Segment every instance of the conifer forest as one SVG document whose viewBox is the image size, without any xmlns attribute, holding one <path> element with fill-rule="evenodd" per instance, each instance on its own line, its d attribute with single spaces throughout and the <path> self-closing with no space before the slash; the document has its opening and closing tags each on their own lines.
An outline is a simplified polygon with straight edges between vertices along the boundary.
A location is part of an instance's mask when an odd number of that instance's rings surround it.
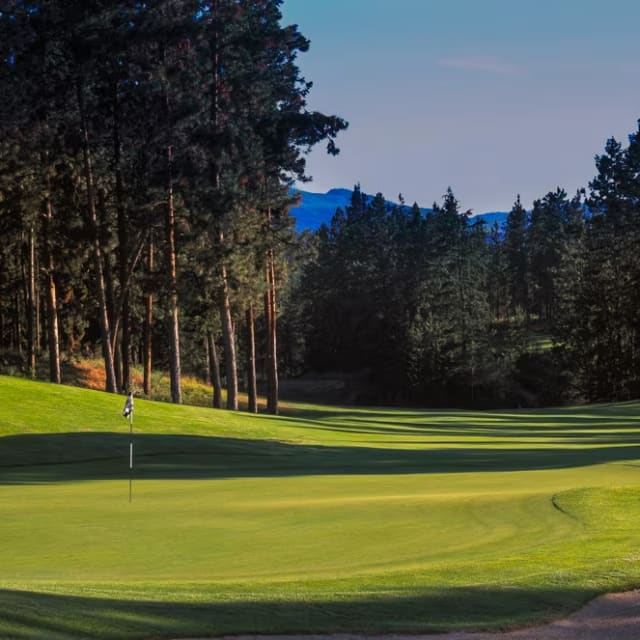
<svg viewBox="0 0 640 640">
<path fill-rule="evenodd" d="M 104 359 L 106 392 L 130 390 L 133 364 L 144 367 L 143 393 L 148 394 L 152 369 L 169 370 L 172 402 L 182 403 L 181 378 L 185 372 L 211 379 L 213 406 L 238 409 L 238 391 L 247 392 L 249 411 L 257 411 L 257 394 L 264 394 L 267 412 L 278 413 L 280 379 L 333 375 L 349 381 L 349 401 L 428 406 L 493 407 L 546 406 L 571 402 L 620 400 L 640 397 L 640 130 L 623 143 L 611 138 L 596 156 L 592 181 L 573 195 L 559 187 L 529 204 L 517 196 L 504 226 L 490 226 L 461 208 L 451 188 L 425 213 L 416 205 L 390 204 L 382 194 L 368 196 L 356 185 L 349 204 L 316 232 L 297 232 L 289 209 L 297 202 L 292 186 L 306 179 L 305 155 L 318 144 L 334 155 L 347 123 L 341 116 L 314 111 L 312 82 L 301 75 L 297 60 L 311 45 L 296 26 L 282 25 L 281 0 L 152 0 L 145 2 L 0 0 L 0 363 L 33 377 L 44 362 L 48 380 L 60 383 L 62 362 L 90 356 Z"/>
</svg>

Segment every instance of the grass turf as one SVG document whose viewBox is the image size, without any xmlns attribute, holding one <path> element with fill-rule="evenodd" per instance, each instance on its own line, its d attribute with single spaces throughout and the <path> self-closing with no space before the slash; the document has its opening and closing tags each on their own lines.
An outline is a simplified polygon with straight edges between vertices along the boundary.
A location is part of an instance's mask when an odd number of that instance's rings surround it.
<svg viewBox="0 0 640 640">
<path fill-rule="evenodd" d="M 640 438 L 636 403 L 524 412 L 481 412 L 353 409 L 296 405 L 283 417 L 255 416 L 137 400 L 134 425 L 136 460 L 133 503 L 128 503 L 128 423 L 120 417 L 123 397 L 0 376 L 0 638 L 149 638 L 249 632 L 404 631 L 509 627 L 539 621 L 577 607 L 596 593 L 640 585 Z"/>
</svg>

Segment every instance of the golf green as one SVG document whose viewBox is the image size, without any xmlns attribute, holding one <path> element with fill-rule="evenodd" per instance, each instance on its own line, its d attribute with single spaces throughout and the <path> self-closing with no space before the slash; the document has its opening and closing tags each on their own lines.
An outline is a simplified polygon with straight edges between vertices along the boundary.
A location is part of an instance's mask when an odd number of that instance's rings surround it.
<svg viewBox="0 0 640 640">
<path fill-rule="evenodd" d="M 511 627 L 547 619 L 577 607 L 596 593 L 640 586 L 640 429 L 637 423 L 639 404 L 626 403 L 551 410 L 478 412 L 369 409 L 293 405 L 280 417 L 250 415 L 135 400 L 133 498 L 129 503 L 129 423 L 120 416 L 124 397 L 0 376 L 0 638 L 150 638 L 250 632 L 417 631 Z"/>
</svg>

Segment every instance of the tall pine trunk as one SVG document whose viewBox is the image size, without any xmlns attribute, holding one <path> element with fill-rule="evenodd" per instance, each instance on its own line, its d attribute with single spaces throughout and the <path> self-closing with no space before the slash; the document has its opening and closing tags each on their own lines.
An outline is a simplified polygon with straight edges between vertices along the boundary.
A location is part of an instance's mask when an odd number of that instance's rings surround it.
<svg viewBox="0 0 640 640">
<path fill-rule="evenodd" d="M 223 260 L 221 258 L 220 271 L 221 282 L 220 293 L 220 312 L 223 336 L 225 356 L 225 367 L 227 387 L 227 409 L 234 410 L 238 410 L 238 383 L 237 362 L 235 344 L 235 333 L 232 316 L 228 282 L 226 267 Z M 219 235 L 221 248 L 225 239 L 221 230 Z"/>
<path fill-rule="evenodd" d="M 57 292 L 54 274 L 56 269 L 50 243 L 50 230 L 53 214 L 51 201 L 48 196 L 45 203 L 45 209 L 43 230 L 45 257 L 46 289 L 47 327 L 47 338 L 49 358 L 49 373 L 50 381 L 59 384 L 61 383 L 58 318 L 57 311 Z"/>
<path fill-rule="evenodd" d="M 231 311 L 231 307 L 227 273 L 224 256 L 224 239 L 223 222 L 219 220 L 217 229 L 220 252 L 220 261 L 219 270 L 220 284 L 218 296 L 223 337 L 227 395 L 227 409 L 238 410 L 238 378 L 235 342 L 235 333 Z M 215 136 L 220 134 L 220 99 L 219 92 L 220 78 L 219 29 L 218 0 L 212 0 L 210 7 L 211 11 L 212 24 L 210 45 L 212 78 L 211 87 L 211 106 L 210 119 Z M 220 170 L 215 158 L 212 168 L 212 174 L 215 178 L 215 185 L 219 192 L 221 187 Z"/>
<path fill-rule="evenodd" d="M 82 79 L 78 77 L 76 85 L 77 93 L 77 101 L 80 119 L 83 154 L 84 176 L 87 195 L 87 201 L 89 221 L 91 227 L 93 247 L 93 258 L 98 291 L 98 314 L 103 352 L 105 363 L 106 391 L 115 393 L 117 389 L 115 371 L 111 346 L 111 334 L 107 303 L 107 299 L 103 265 L 103 257 L 99 234 L 94 192 L 94 184 L 92 163 L 89 145 L 89 139 L 84 102 Z"/>
<path fill-rule="evenodd" d="M 168 82 L 163 85 L 163 103 L 166 132 L 166 193 L 167 201 L 165 221 L 165 239 L 168 255 L 169 276 L 170 332 L 170 383 L 172 402 L 182 404 L 180 339 L 179 320 L 176 243 L 176 228 L 174 198 L 173 169 L 173 132 L 171 106 Z M 162 41 L 159 45 L 159 58 L 166 70 L 166 45 Z"/>
<path fill-rule="evenodd" d="M 14 294 L 14 305 L 15 313 L 13 317 L 13 328 L 12 333 L 13 343 L 13 347 L 21 357 L 23 353 L 23 340 L 22 342 L 23 328 L 21 319 L 23 312 L 23 297 L 18 289 L 16 287 Z"/>
<path fill-rule="evenodd" d="M 103 263 L 108 315 L 110 325 L 111 339 L 111 351 L 113 358 L 116 381 L 116 389 L 122 390 L 122 371 L 119 347 L 119 317 L 115 289 L 114 273 L 108 255 L 107 249 L 110 244 L 110 239 L 108 231 L 109 225 L 109 220 L 106 201 L 106 197 L 104 189 L 98 189 L 98 195 L 99 231 L 100 241 L 103 251 Z"/>
<path fill-rule="evenodd" d="M 168 146 L 166 151 L 167 155 L 167 197 L 166 220 L 166 239 L 168 251 L 170 285 L 171 345 L 170 372 L 170 381 L 172 402 L 182 404 L 180 346 L 178 297 L 176 255 L 175 232 L 175 218 L 172 169 L 173 155 L 172 147 Z"/>
<path fill-rule="evenodd" d="M 209 331 L 207 334 L 207 343 L 208 355 L 211 383 L 213 387 L 213 408 L 222 408 L 222 386 L 219 361 L 213 333 Z"/>
<path fill-rule="evenodd" d="M 112 85 L 113 133 L 113 147 L 116 207 L 117 217 L 119 272 L 121 303 L 120 343 L 122 374 L 121 387 L 127 391 L 131 391 L 131 348 L 130 324 L 129 293 L 127 283 L 130 258 L 130 248 L 128 238 L 128 225 L 127 214 L 124 201 L 124 192 L 121 161 L 121 140 L 120 131 L 121 119 L 120 106 L 117 93 L 117 80 L 113 78 Z"/>
<path fill-rule="evenodd" d="M 5 348 L 6 346 L 5 330 L 6 326 L 6 320 L 4 308 L 5 306 L 4 304 L 0 304 L 0 348 Z M 0 287 L 4 289 L 4 284 L 7 271 L 6 272 L 6 268 L 4 256 L 0 256 Z"/>
<path fill-rule="evenodd" d="M 35 232 L 32 225 L 28 228 L 27 243 L 27 294 L 26 298 L 27 322 L 27 368 L 30 376 L 35 378 L 36 372 L 36 325 L 37 321 L 36 312 L 36 275 L 35 252 Z"/>
<path fill-rule="evenodd" d="M 246 309 L 246 322 L 247 344 L 246 348 L 247 356 L 247 365 L 248 395 L 248 403 L 247 410 L 251 413 L 258 413 L 257 391 L 256 372 L 256 361 L 255 338 L 253 304 Z"/>
<path fill-rule="evenodd" d="M 145 396 L 150 396 L 151 392 L 152 356 L 153 307 L 153 294 L 150 286 L 145 298 L 144 346 L 144 371 L 143 388 Z M 148 259 L 148 273 L 150 279 L 154 270 L 154 249 L 153 234 L 149 236 Z"/>
<path fill-rule="evenodd" d="M 277 363 L 277 316 L 275 264 L 273 250 L 269 249 L 266 255 L 265 279 L 266 283 L 265 301 L 265 313 L 267 337 L 267 360 L 266 364 L 267 370 L 267 412 L 273 414 L 279 414 L 279 387 Z M 271 218 L 270 211 L 267 218 L 270 224 Z"/>
<path fill-rule="evenodd" d="M 42 350 L 42 333 L 41 294 L 38 275 L 40 271 L 39 255 L 36 250 L 34 258 L 34 283 L 35 305 L 35 350 L 37 356 Z"/>
</svg>

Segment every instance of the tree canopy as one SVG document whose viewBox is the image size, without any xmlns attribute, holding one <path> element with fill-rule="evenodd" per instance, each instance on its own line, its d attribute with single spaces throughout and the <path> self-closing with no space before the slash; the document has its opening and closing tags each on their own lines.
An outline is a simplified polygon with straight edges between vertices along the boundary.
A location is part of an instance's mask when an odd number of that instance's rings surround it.
<svg viewBox="0 0 640 640">
<path fill-rule="evenodd" d="M 367 195 L 356 185 L 349 204 L 315 234 L 296 234 L 289 210 L 295 201 L 291 186 L 306 179 L 306 153 L 321 143 L 334 155 L 345 120 L 310 108 L 312 84 L 299 72 L 298 59 L 311 45 L 295 25 L 282 25 L 281 0 L 154 0 L 147 2 L 0 0 L 0 231 L 0 348 L 4 358 L 34 376 L 42 355 L 47 354 L 50 380 L 60 382 L 61 361 L 92 354 L 104 359 L 107 391 L 132 389 L 131 363 L 144 363 L 143 393 L 149 393 L 152 362 L 170 371 L 172 401 L 181 402 L 181 371 L 204 375 L 214 382 L 213 405 L 222 406 L 221 385 L 227 389 L 227 408 L 238 408 L 238 390 L 247 389 L 253 411 L 260 385 L 270 412 L 278 413 L 279 375 L 331 372 L 353 381 L 350 399 L 374 402 L 484 406 L 531 405 L 580 400 L 626 399 L 640 396 L 640 130 L 631 135 L 627 146 L 611 138 L 597 159 L 593 182 L 572 196 L 559 186 L 528 205 L 517 197 L 503 228 L 489 226 L 461 208 L 451 188 L 426 214 L 417 205 L 391 204 L 381 194 Z"/>
</svg>

